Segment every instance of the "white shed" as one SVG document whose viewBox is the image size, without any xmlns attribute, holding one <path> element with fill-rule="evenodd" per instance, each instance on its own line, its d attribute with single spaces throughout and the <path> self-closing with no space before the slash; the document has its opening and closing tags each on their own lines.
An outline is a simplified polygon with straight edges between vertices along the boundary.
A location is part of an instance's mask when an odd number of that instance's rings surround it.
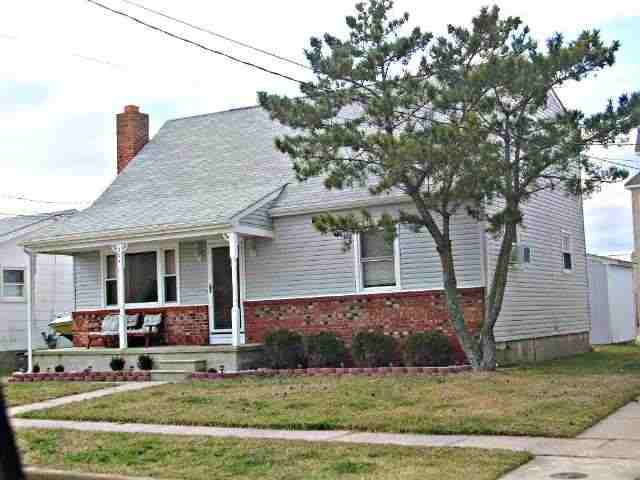
<svg viewBox="0 0 640 480">
<path fill-rule="evenodd" d="M 615 258 L 592 255 L 588 255 L 589 295 L 591 318 L 591 344 L 609 344 L 626 342 L 634 340 L 638 334 L 638 330 L 635 318 L 635 308 L 633 292 L 633 271 L 631 262 Z"/>
</svg>

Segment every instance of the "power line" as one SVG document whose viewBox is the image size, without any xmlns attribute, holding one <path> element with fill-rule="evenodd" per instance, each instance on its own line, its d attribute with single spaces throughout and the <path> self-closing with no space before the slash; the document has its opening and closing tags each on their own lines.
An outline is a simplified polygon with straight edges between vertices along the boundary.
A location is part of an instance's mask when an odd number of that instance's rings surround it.
<svg viewBox="0 0 640 480">
<path fill-rule="evenodd" d="M 254 51 L 271 57 L 309 70 L 313 70 L 311 67 L 292 59 L 279 55 L 275 53 L 232 38 L 186 21 L 172 16 L 165 12 L 151 8 L 131 0 L 120 0 L 123 2 L 165 18 L 213 36 Z"/>
<path fill-rule="evenodd" d="M 635 170 L 640 171 L 640 167 L 634 166 L 630 164 L 623 163 L 608 159 L 601 157 L 594 156 L 590 155 L 584 155 L 587 157 L 591 159 L 599 161 L 608 163 L 619 167 L 631 169 Z"/>
<path fill-rule="evenodd" d="M 126 66 L 118 64 L 92 56 L 83 55 L 78 53 L 72 52 L 67 52 L 68 55 L 82 60 L 122 70 L 127 68 Z M 0 33 L 0 38 L 15 41 L 20 41 L 24 42 L 24 40 L 19 37 L 12 35 Z"/>
<path fill-rule="evenodd" d="M 88 2 L 115 14 L 119 15 L 153 30 L 202 49 L 210 53 L 222 56 L 230 60 L 262 71 L 269 74 L 295 82 L 302 85 L 304 82 L 288 75 L 277 72 L 231 55 L 208 47 L 202 44 L 173 33 L 146 22 L 136 17 L 130 15 L 122 11 L 114 9 L 94 0 L 87 0 Z"/>
<path fill-rule="evenodd" d="M 65 205 L 63 204 L 72 205 L 81 205 L 86 204 L 91 202 L 89 201 L 60 201 L 42 200 L 38 200 L 30 198 L 20 195 L 16 195 L 2 194 L 0 197 L 5 199 L 23 201 L 27 202 L 40 204 L 59 205 Z"/>
</svg>

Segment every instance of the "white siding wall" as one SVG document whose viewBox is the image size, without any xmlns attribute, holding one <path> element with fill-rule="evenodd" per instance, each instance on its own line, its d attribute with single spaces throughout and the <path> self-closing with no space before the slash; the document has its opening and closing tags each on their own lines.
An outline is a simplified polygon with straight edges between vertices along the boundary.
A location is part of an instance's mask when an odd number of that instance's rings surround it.
<svg viewBox="0 0 640 480">
<path fill-rule="evenodd" d="M 583 212 L 581 199 L 567 195 L 560 189 L 541 192 L 524 206 L 524 226 L 518 230 L 518 241 L 532 247 L 532 263 L 510 271 L 504 306 L 495 330 L 497 341 L 503 341 L 590 331 Z M 563 229 L 571 234 L 574 270 L 568 273 L 563 270 L 561 241 Z M 487 233 L 488 270 L 489 278 L 494 270 L 501 239 L 495 239 Z"/>
<path fill-rule="evenodd" d="M 207 263 L 206 242 L 192 241 L 190 242 L 180 242 L 180 298 L 181 304 L 189 305 L 204 304 L 208 304 L 208 270 Z"/>
<path fill-rule="evenodd" d="M 256 239 L 256 256 L 246 255 L 246 299 L 287 298 L 305 296 L 335 295 L 356 293 L 354 254 L 352 250 L 344 251 L 342 240 L 330 235 L 322 235 L 312 226 L 312 215 L 301 215 L 274 218 L 275 239 Z M 430 235 L 425 231 L 417 233 L 403 226 L 399 236 L 401 281 L 402 290 L 423 290 L 443 288 L 439 258 Z M 453 222 L 453 243 L 461 287 L 473 287 L 482 286 L 481 231 L 479 224 L 467 216 L 460 214 Z M 371 209 L 374 215 L 386 211 L 397 212 L 397 207 Z"/>
<path fill-rule="evenodd" d="M 35 347 L 39 348 L 45 346 L 40 333 L 48 329 L 47 325 L 54 317 L 55 313 L 63 313 L 72 311 L 74 302 L 73 293 L 73 261 L 71 257 L 65 256 L 37 255 L 37 264 L 35 292 L 33 338 Z M 27 302 L 0 302 L 0 351 L 11 350 L 25 350 L 27 346 Z M 14 240 L 0 244 L 0 266 L 26 268 L 28 260 L 21 247 L 16 244 L 17 240 Z"/>
<path fill-rule="evenodd" d="M 100 255 L 97 251 L 95 252 L 80 253 L 74 255 L 75 304 L 77 309 L 85 309 L 98 308 L 102 305 L 101 292 L 101 280 Z"/>
</svg>

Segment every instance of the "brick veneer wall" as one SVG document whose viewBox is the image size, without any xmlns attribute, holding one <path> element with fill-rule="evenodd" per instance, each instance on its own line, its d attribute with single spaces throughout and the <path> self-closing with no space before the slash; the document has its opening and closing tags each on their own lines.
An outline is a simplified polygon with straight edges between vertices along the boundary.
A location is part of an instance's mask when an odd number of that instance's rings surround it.
<svg viewBox="0 0 640 480">
<path fill-rule="evenodd" d="M 162 313 L 164 326 L 163 331 L 163 344 L 170 345 L 208 345 L 209 337 L 208 306 L 176 306 L 153 309 L 127 309 L 127 314 L 153 314 Z M 86 347 L 88 343 L 88 332 L 100 332 L 102 320 L 106 315 L 116 313 L 116 310 L 102 310 L 100 311 L 81 311 L 73 312 L 73 341 L 75 347 Z M 99 338 L 92 341 L 92 346 L 106 346 L 103 338 Z"/>
<path fill-rule="evenodd" d="M 263 341 L 267 333 L 275 329 L 284 328 L 296 331 L 304 335 L 316 334 L 323 331 L 331 331 L 339 335 L 349 346 L 354 334 L 360 331 L 379 329 L 399 340 L 399 344 L 412 333 L 435 329 L 439 330 L 451 338 L 457 353 L 457 360 L 461 362 L 466 361 L 449 320 L 444 292 L 440 291 L 424 291 L 422 292 L 408 292 L 301 299 L 254 301 L 245 302 L 244 306 L 247 341 L 251 343 Z M 462 304 L 466 320 L 473 326 L 480 325 L 484 315 L 484 288 L 473 288 L 462 290 Z M 401 361 L 401 350 L 396 357 Z"/>
</svg>

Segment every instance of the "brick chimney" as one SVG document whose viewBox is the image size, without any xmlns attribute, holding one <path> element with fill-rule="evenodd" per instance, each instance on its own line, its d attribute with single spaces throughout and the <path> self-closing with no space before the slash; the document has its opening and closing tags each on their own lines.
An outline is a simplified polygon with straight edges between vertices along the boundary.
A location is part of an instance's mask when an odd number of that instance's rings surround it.
<svg viewBox="0 0 640 480">
<path fill-rule="evenodd" d="M 144 146 L 149 140 L 149 119 L 148 115 L 139 111 L 139 107 L 134 105 L 126 105 L 123 113 L 117 114 L 116 124 L 117 130 L 117 172 L 119 175 Z"/>
</svg>

